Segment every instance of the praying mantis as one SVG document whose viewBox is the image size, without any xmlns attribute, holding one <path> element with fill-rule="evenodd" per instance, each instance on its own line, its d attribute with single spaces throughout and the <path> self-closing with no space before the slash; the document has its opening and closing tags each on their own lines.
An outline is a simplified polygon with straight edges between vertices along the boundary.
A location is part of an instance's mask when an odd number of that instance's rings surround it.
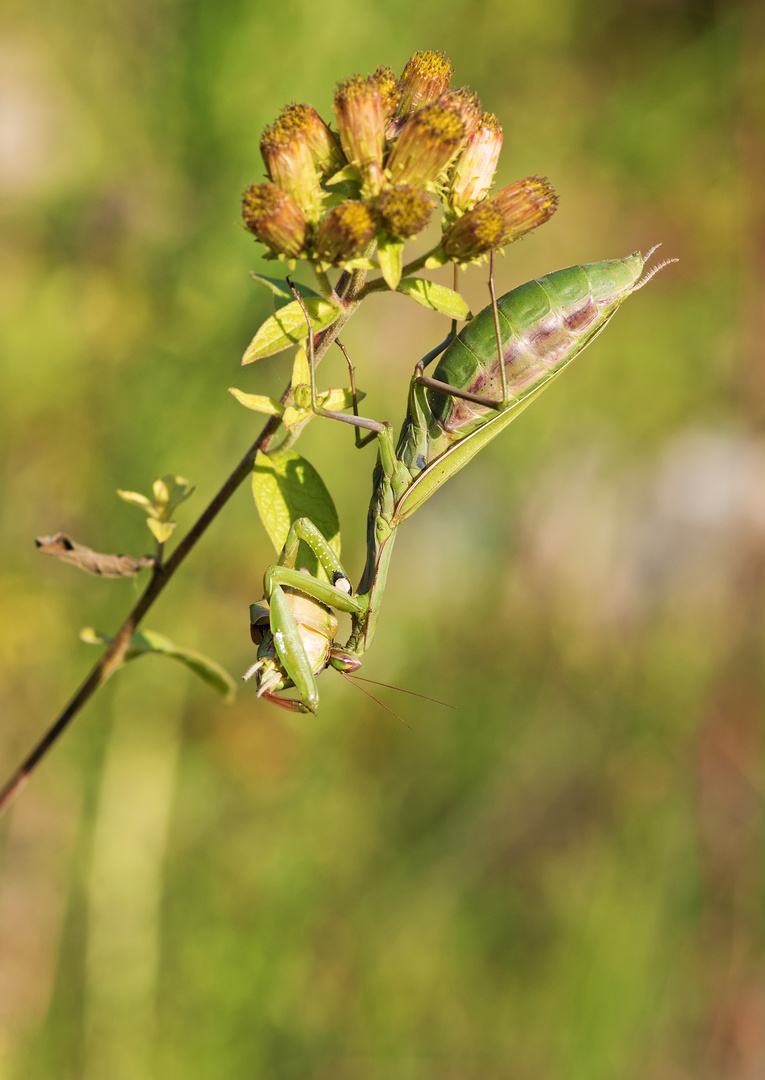
<svg viewBox="0 0 765 1080">
<path fill-rule="evenodd" d="M 378 454 L 367 521 L 367 558 L 359 586 L 354 592 L 345 570 L 316 525 L 305 516 L 293 521 L 277 563 L 266 569 L 263 599 L 250 607 L 252 639 L 258 647 L 257 659 L 243 678 L 256 677 L 257 695 L 292 711 L 315 713 L 319 703 L 316 676 L 328 666 L 348 674 L 358 669 L 375 636 L 396 531 L 433 493 L 514 420 L 604 328 L 624 300 L 646 284 L 670 259 L 643 273 L 654 247 L 644 257 L 639 251 L 622 259 L 572 266 L 527 283 L 496 299 L 490 278 L 491 304 L 417 364 L 410 383 L 407 413 L 397 443 L 390 424 L 328 411 L 317 406 L 310 326 L 309 351 L 312 396 L 316 413 L 356 425 L 358 446 L 377 437 Z M 314 552 L 328 582 L 295 567 L 300 540 Z M 338 626 L 335 610 L 351 615 L 351 633 L 345 645 L 335 643 Z M 441 355 L 432 377 L 424 375 L 425 366 Z M 284 696 L 284 691 L 294 687 L 297 696 Z M 359 427 L 370 433 L 359 439 Z"/>
</svg>

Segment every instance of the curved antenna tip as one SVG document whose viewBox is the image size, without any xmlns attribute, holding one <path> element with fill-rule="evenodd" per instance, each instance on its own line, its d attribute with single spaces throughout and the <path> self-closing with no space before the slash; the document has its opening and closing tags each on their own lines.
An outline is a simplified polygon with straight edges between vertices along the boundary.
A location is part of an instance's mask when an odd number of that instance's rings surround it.
<svg viewBox="0 0 765 1080">
<path fill-rule="evenodd" d="M 679 262 L 679 258 L 669 258 L 659 263 L 646 272 L 634 286 L 631 292 L 637 291 L 645 285 L 663 268 L 673 263 Z M 652 255 L 662 244 L 655 244 L 646 254 L 643 261 L 644 267 Z"/>
</svg>

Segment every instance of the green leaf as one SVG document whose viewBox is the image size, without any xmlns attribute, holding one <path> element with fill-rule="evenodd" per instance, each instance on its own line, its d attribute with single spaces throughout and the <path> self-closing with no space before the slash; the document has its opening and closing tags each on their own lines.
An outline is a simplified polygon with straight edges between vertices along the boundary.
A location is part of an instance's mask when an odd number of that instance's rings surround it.
<svg viewBox="0 0 765 1080">
<path fill-rule="evenodd" d="M 347 409 L 351 409 L 353 404 L 353 394 L 351 388 L 335 388 L 323 392 L 318 395 L 320 405 L 327 410 L 336 411 L 343 411 Z M 357 402 L 361 401 L 366 395 L 362 392 L 357 392 Z"/>
<path fill-rule="evenodd" d="M 262 395 L 248 394 L 235 388 L 229 388 L 229 392 L 243 405 L 248 409 L 269 415 L 279 416 L 283 416 L 285 408 L 281 403 Z"/>
<path fill-rule="evenodd" d="M 306 385 L 310 385 L 311 374 L 305 349 L 301 346 L 297 349 L 293 365 L 291 386 Z"/>
<path fill-rule="evenodd" d="M 170 521 L 160 521 L 153 518 L 147 518 L 147 525 L 159 544 L 165 543 L 169 538 L 176 526 L 176 522 Z"/>
<path fill-rule="evenodd" d="M 147 497 L 139 493 L 117 489 L 118 496 L 124 501 L 141 509 L 149 515 L 156 516 L 157 512 L 154 506 Z"/>
<path fill-rule="evenodd" d="M 426 279 L 414 277 L 406 277 L 400 281 L 397 291 L 410 297 L 423 306 L 443 314 L 452 319 L 464 320 L 470 316 L 470 310 L 466 302 L 460 294 L 446 287 Z"/>
<path fill-rule="evenodd" d="M 427 257 L 424 265 L 425 269 L 436 269 L 450 262 L 451 261 L 442 247 L 441 247 Z"/>
<path fill-rule="evenodd" d="M 311 419 L 311 414 L 303 409 L 292 406 L 287 406 L 282 417 L 282 422 L 286 430 L 289 431 L 299 425 L 303 425 Z"/>
<path fill-rule="evenodd" d="M 359 256 L 355 258 L 343 261 L 342 265 L 344 269 L 353 269 L 374 270 L 379 269 L 379 263 L 373 259 L 365 256 Z"/>
<path fill-rule="evenodd" d="M 274 278 L 250 272 L 251 278 L 271 291 L 275 299 L 275 305 L 277 309 L 294 300 L 294 296 L 285 279 Z M 321 296 L 317 292 L 308 286 L 294 281 L 295 287 L 300 295 L 304 298 Z"/>
<path fill-rule="evenodd" d="M 396 290 L 400 282 L 403 264 L 403 255 L 404 241 L 384 236 L 378 240 L 377 255 L 382 275 L 387 285 L 392 291 Z"/>
<path fill-rule="evenodd" d="M 144 630 L 133 633 L 125 658 L 126 661 L 151 653 L 169 656 L 183 663 L 228 701 L 232 701 L 235 694 L 236 683 L 224 668 L 203 654 L 177 645 L 165 636 L 150 630 Z M 89 644 L 110 644 L 113 639 L 88 627 L 80 632 L 80 639 Z"/>
<path fill-rule="evenodd" d="M 334 552 L 339 556 L 340 552 L 339 520 L 332 498 L 317 471 L 301 456 L 289 450 L 278 450 L 269 455 L 258 452 L 253 473 L 253 493 L 258 513 L 277 553 L 281 553 L 291 524 L 300 517 L 308 517 L 324 536 Z M 304 566 L 314 575 L 320 572 L 316 558 L 307 546 L 301 543 L 297 565 Z"/>
<path fill-rule="evenodd" d="M 154 481 L 153 490 L 155 501 L 154 505 L 160 513 L 162 520 L 169 518 L 176 508 L 190 497 L 195 492 L 195 487 L 183 476 L 172 474 L 167 474 L 161 478 Z"/>
<path fill-rule="evenodd" d="M 324 181 L 325 185 L 329 187 L 345 182 L 357 183 L 361 183 L 361 175 L 358 169 L 353 165 L 349 163 Z"/>
<path fill-rule="evenodd" d="M 304 315 L 297 301 L 293 301 L 282 308 L 262 324 L 245 352 L 241 365 L 246 365 L 254 361 L 277 353 L 293 344 L 299 343 L 307 336 L 308 328 Z M 332 324 L 339 315 L 339 309 L 333 304 L 321 298 L 315 296 L 306 298 L 304 302 L 310 318 L 314 333 Z"/>
</svg>

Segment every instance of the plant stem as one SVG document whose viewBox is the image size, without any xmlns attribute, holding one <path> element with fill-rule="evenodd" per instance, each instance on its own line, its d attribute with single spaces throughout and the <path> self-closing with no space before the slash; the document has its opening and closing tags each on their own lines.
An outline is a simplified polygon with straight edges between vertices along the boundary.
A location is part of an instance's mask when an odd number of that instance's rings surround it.
<svg viewBox="0 0 765 1080">
<path fill-rule="evenodd" d="M 138 625 L 185 559 L 224 506 L 252 470 L 258 451 L 266 451 L 281 423 L 279 417 L 270 417 L 255 441 L 166 562 L 155 566 L 150 582 L 113 639 L 74 696 L 0 791 L 0 815 L 4 812 L 15 796 L 25 785 L 31 773 L 95 692 L 122 664 L 132 636 Z M 357 308 L 364 280 L 364 271 L 355 271 L 348 279 L 342 312 L 336 321 L 318 336 L 315 348 L 315 364 L 319 363 Z M 289 385 L 282 396 L 282 404 L 292 389 Z"/>
</svg>

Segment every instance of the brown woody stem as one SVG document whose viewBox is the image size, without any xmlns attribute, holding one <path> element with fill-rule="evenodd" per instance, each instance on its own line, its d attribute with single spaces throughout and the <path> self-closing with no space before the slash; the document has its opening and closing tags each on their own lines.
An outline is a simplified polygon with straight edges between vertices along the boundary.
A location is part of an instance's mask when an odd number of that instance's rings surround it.
<svg viewBox="0 0 765 1080">
<path fill-rule="evenodd" d="M 31 773 L 95 692 L 122 664 L 134 631 L 187 556 L 236 490 L 251 472 L 258 452 L 267 450 L 280 424 L 279 418 L 271 416 L 255 441 L 206 508 L 166 561 L 154 569 L 152 577 L 144 592 L 128 615 L 114 638 L 70 701 L 0 791 L 0 815 L 4 812 L 15 796 L 25 785 Z M 364 273 L 357 271 L 341 281 L 344 291 L 344 308 L 338 319 L 319 336 L 315 346 L 315 363 L 318 364 L 359 305 L 358 295 L 363 285 Z M 283 403 L 292 387 L 288 385 L 282 397 Z"/>
</svg>

